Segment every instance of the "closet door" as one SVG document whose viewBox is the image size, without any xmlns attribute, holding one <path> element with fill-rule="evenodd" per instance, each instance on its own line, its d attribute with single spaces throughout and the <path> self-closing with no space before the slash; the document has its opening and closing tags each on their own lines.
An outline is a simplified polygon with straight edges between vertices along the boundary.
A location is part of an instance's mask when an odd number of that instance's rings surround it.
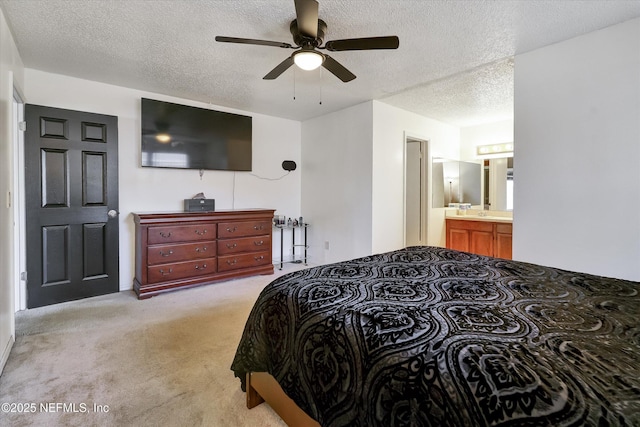
<svg viewBox="0 0 640 427">
<path fill-rule="evenodd" d="M 27 126 L 25 137 L 25 183 L 27 266 L 27 306 L 31 308 L 119 291 L 118 233 L 119 229 L 118 218 L 117 117 L 26 104 L 25 109 Z"/>
</svg>

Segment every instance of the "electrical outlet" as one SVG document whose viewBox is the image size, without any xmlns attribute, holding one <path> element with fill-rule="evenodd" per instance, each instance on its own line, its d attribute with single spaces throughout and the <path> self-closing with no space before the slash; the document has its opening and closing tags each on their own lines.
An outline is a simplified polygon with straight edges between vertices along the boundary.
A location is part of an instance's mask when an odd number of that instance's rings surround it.
<svg viewBox="0 0 640 427">
<path fill-rule="evenodd" d="M 324 246 L 325 250 L 329 250 L 330 246 L 329 245 L 329 241 L 325 241 L 324 244 Z"/>
</svg>

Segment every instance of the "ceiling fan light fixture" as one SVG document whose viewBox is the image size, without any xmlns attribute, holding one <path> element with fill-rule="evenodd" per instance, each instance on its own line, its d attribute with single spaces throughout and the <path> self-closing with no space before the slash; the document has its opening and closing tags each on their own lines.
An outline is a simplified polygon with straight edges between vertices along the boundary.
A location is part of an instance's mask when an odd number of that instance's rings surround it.
<svg viewBox="0 0 640 427">
<path fill-rule="evenodd" d="M 160 132 L 156 134 L 156 141 L 157 141 L 162 144 L 166 144 L 166 143 L 171 141 L 171 135 L 165 132 Z"/>
<path fill-rule="evenodd" d="M 324 61 L 324 56 L 316 51 L 310 50 L 302 50 L 295 53 L 293 58 L 296 65 L 300 68 L 308 71 L 313 70 L 319 67 Z"/>
<path fill-rule="evenodd" d="M 354 80 L 356 76 L 332 57 L 316 50 L 321 48 L 331 52 L 338 51 L 361 51 L 385 49 L 398 49 L 400 39 L 396 36 L 384 36 L 353 38 L 328 41 L 324 44 L 324 38 L 327 28 L 327 23 L 318 17 L 318 0 L 295 0 L 296 18 L 288 25 L 295 44 L 274 41 L 221 36 L 216 36 L 215 41 L 222 42 L 255 45 L 276 47 L 296 50 L 264 76 L 262 80 L 274 80 L 295 64 L 299 68 L 303 70 L 315 70 L 321 66 L 344 83 Z"/>
</svg>

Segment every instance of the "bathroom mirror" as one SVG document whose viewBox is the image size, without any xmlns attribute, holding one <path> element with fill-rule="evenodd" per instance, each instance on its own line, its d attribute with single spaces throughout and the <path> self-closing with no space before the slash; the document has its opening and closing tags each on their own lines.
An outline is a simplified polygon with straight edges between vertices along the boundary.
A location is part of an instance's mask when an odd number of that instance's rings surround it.
<svg viewBox="0 0 640 427">
<path fill-rule="evenodd" d="M 509 211 L 513 210 L 513 157 L 506 157 L 502 158 L 494 158 L 484 160 L 483 170 L 484 178 L 484 188 L 483 201 L 486 210 Z"/>
<path fill-rule="evenodd" d="M 432 167 L 432 204 L 433 208 L 439 208 L 448 207 L 450 203 L 469 203 L 472 205 L 480 205 L 482 190 L 481 184 L 482 176 L 482 164 L 478 163 L 458 161 L 440 158 L 433 158 Z"/>
</svg>

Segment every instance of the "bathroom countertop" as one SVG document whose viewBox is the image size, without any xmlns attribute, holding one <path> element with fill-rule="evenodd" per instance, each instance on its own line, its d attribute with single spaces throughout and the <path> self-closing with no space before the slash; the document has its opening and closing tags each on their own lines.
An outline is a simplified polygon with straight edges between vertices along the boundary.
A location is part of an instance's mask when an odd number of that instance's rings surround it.
<svg viewBox="0 0 640 427">
<path fill-rule="evenodd" d="M 512 217 L 500 216 L 486 215 L 480 216 L 482 215 L 472 214 L 461 215 L 453 214 L 447 214 L 444 219 L 450 219 L 472 221 L 497 222 L 504 223 L 512 223 L 513 221 Z"/>
</svg>

